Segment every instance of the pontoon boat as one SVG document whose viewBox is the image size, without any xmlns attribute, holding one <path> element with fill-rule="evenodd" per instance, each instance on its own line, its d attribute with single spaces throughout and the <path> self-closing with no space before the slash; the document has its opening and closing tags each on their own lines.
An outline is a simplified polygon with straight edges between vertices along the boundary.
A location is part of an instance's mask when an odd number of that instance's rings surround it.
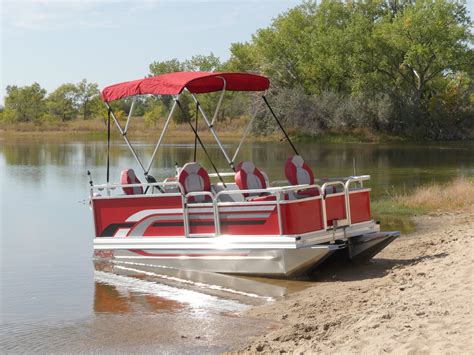
<svg viewBox="0 0 474 355">
<path fill-rule="evenodd" d="M 112 85 L 102 90 L 101 97 L 108 109 L 107 178 L 106 184 L 94 185 L 91 180 L 90 197 L 95 226 L 94 259 L 101 262 L 149 267 L 154 266 L 221 273 L 275 276 L 291 276 L 310 271 L 334 253 L 345 253 L 352 259 L 372 257 L 397 237 L 399 232 L 380 232 L 380 226 L 371 218 L 369 189 L 363 186 L 364 181 L 371 179 L 368 175 L 318 180 L 297 150 L 265 96 L 270 84 L 267 77 L 246 73 L 177 72 Z M 187 116 L 189 126 L 214 169 L 211 175 L 195 160 L 176 168 L 176 175 L 159 182 L 151 175 L 154 160 L 166 134 L 175 111 L 180 110 L 185 114 L 180 98 L 184 91 L 188 92 L 229 166 L 230 172 L 219 171 L 211 159 L 198 133 L 197 124 Z M 141 95 L 172 96 L 173 103 L 148 164 L 144 164 L 126 135 L 132 115 L 133 102 L 125 126 L 119 122 L 110 104 L 114 100 Z M 266 174 L 250 161 L 238 162 L 236 158 L 262 106 L 275 119 L 294 152 L 285 162 L 279 162 L 287 180 L 284 184 L 270 183 Z M 255 110 L 233 155 L 223 145 L 213 125 L 226 91 L 252 91 L 261 93 L 261 102 Z M 120 183 L 110 183 L 109 174 L 110 122 L 115 124 L 143 172 L 144 182 L 140 182 L 133 169 L 123 169 Z M 198 94 L 220 92 L 214 115 L 210 117 L 199 103 Z"/>
</svg>

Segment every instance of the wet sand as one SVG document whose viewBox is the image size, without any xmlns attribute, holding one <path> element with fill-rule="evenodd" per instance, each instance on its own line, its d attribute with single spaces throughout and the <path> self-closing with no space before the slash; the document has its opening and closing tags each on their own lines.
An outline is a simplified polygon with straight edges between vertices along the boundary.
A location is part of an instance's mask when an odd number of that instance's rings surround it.
<svg viewBox="0 0 474 355">
<path fill-rule="evenodd" d="M 417 232 L 399 238 L 369 263 L 362 265 L 333 265 L 322 270 L 315 278 L 315 285 L 305 290 L 290 295 L 283 300 L 255 307 L 246 312 L 246 316 L 282 322 L 281 327 L 253 340 L 248 346 L 241 348 L 241 352 L 280 352 L 365 353 L 369 354 L 388 353 L 408 353 L 412 354 L 427 353 L 474 353 L 474 316 L 473 312 L 474 296 L 473 288 L 474 284 L 474 207 L 466 211 L 455 213 L 438 213 L 416 218 Z"/>
</svg>

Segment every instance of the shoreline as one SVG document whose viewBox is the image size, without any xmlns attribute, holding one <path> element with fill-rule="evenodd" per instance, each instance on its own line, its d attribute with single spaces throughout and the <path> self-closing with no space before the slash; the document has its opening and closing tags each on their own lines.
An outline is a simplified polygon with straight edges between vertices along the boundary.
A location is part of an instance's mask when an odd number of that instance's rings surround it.
<svg viewBox="0 0 474 355">
<path fill-rule="evenodd" d="M 105 139 L 107 135 L 104 121 L 100 119 L 82 120 L 77 119 L 72 121 L 62 122 L 47 122 L 40 124 L 35 124 L 30 122 L 22 123 L 0 123 L 0 137 L 56 137 L 67 138 L 71 136 L 85 138 L 98 138 Z M 439 142 L 432 140 L 426 140 L 413 137 L 405 137 L 379 132 L 364 128 L 346 130 L 327 130 L 317 133 L 311 134 L 289 130 L 288 133 L 293 141 L 299 142 L 342 143 L 360 143 L 373 144 L 377 143 L 424 142 Z M 219 136 L 224 139 L 240 140 L 248 123 L 248 119 L 235 119 L 235 120 L 216 122 L 216 129 Z M 153 125 L 147 125 L 142 118 L 137 118 L 131 124 L 130 131 L 132 136 L 143 139 L 155 138 L 162 132 L 163 122 Z M 179 137 L 191 139 L 195 137 L 188 124 L 171 122 L 167 137 L 175 138 Z M 265 134 L 257 134 L 252 131 L 248 137 L 256 141 L 280 141 L 284 140 L 283 134 L 275 127 L 275 131 Z M 206 139 L 214 137 L 204 124 L 200 123 L 198 130 L 200 136 Z M 112 127 L 112 137 L 117 138 L 121 137 L 116 127 Z M 122 127 L 126 124 L 121 121 Z"/>
<path fill-rule="evenodd" d="M 269 353 L 286 352 L 363 353 L 474 353 L 474 322 L 472 290 L 474 279 L 472 268 L 474 261 L 474 207 L 468 207 L 460 211 L 431 213 L 414 218 L 417 228 L 415 232 L 400 237 L 368 263 L 360 265 L 336 264 L 322 269 L 313 279 L 314 285 L 302 291 L 291 294 L 284 299 L 272 303 L 254 307 L 245 312 L 243 316 L 280 322 L 281 327 L 253 340 L 238 352 L 249 353 L 262 352 Z"/>
</svg>

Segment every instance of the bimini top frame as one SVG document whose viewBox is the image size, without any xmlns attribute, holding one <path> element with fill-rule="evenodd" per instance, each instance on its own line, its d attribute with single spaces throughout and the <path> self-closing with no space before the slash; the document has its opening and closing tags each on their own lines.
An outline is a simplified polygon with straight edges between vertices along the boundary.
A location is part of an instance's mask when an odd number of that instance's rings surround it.
<svg viewBox="0 0 474 355">
<path fill-rule="evenodd" d="M 203 118 L 229 165 L 235 171 L 234 162 L 245 139 L 261 107 L 262 102 L 266 104 L 294 151 L 298 154 L 295 148 L 276 115 L 270 106 L 265 96 L 265 92 L 269 88 L 270 82 L 268 78 L 256 74 L 227 72 L 223 73 L 201 72 L 176 72 L 112 85 L 103 89 L 101 97 L 107 107 L 109 116 L 108 125 L 107 155 L 109 156 L 110 140 L 110 118 L 112 118 L 135 158 L 141 167 L 148 182 L 154 182 L 154 178 L 149 173 L 157 152 L 162 142 L 174 112 L 178 107 L 186 115 L 179 100 L 180 95 L 185 89 L 189 92 L 196 104 L 197 110 Z M 118 99 L 148 94 L 155 95 L 172 95 L 174 100 L 172 107 L 169 113 L 148 165 L 144 165 L 127 137 L 127 132 L 134 105 L 134 99 L 124 129 L 117 119 L 109 103 Z M 242 138 L 232 158 L 225 149 L 214 127 L 214 123 L 221 105 L 225 91 L 261 91 L 263 101 L 257 106 L 245 130 Z M 217 92 L 222 91 L 213 116 L 210 119 L 200 104 L 195 94 Z M 197 122 L 195 128 L 188 117 L 187 120 L 189 124 L 204 151 L 208 155 L 206 150 L 197 132 Z M 107 158 L 107 182 L 109 182 L 109 162 Z M 211 163 L 218 174 L 217 170 L 211 160 Z"/>
</svg>

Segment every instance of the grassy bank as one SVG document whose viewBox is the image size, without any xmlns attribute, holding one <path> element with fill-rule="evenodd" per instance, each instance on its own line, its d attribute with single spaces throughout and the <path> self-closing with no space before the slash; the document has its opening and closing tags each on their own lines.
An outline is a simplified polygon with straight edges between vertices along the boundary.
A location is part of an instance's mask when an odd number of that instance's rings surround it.
<svg viewBox="0 0 474 355">
<path fill-rule="evenodd" d="M 371 208 L 376 219 L 381 220 L 384 229 L 390 229 L 395 226 L 405 232 L 410 232 L 414 230 L 414 224 L 411 219 L 413 216 L 425 214 L 432 214 L 458 211 L 471 206 L 474 200 L 474 178 L 458 178 L 446 184 L 433 184 L 419 187 L 410 192 L 395 193 L 387 198 L 373 202 Z"/>
<path fill-rule="evenodd" d="M 296 141 L 315 141 L 323 143 L 362 143 L 397 142 L 408 140 L 405 137 L 377 132 L 367 128 L 354 128 L 356 129 L 338 130 L 330 130 L 316 134 L 310 135 L 299 132 L 292 132 L 292 135 Z"/>
<path fill-rule="evenodd" d="M 88 120 L 76 119 L 64 122 L 47 122 L 35 123 L 31 122 L 15 123 L 0 123 L 0 135 L 17 136 L 29 135 L 34 136 L 79 136 L 87 138 L 102 138 L 106 136 L 106 127 L 103 119 L 95 119 Z M 293 141 L 304 142 L 308 141 L 326 143 L 358 143 L 399 142 L 406 139 L 402 137 L 384 134 L 367 129 L 358 128 L 350 130 L 327 131 L 314 135 L 309 135 L 302 132 L 288 131 Z M 248 116 L 235 119 L 217 122 L 215 127 L 220 137 L 230 139 L 240 139 L 249 121 Z M 142 117 L 134 117 L 130 124 L 129 131 L 131 135 L 142 138 L 155 137 L 161 133 L 165 120 L 161 120 L 154 125 L 147 124 Z M 167 137 L 175 137 L 192 138 L 194 134 L 187 123 L 179 124 L 173 121 L 170 125 Z M 254 139 L 271 141 L 281 139 L 284 135 L 275 127 L 275 133 L 262 135 L 257 132 L 250 133 Z M 198 130 L 200 135 L 204 138 L 213 136 L 201 120 Z M 112 135 L 118 135 L 117 127 L 112 127 Z M 120 123 L 125 127 L 125 119 Z"/>
<path fill-rule="evenodd" d="M 103 119 L 96 119 L 84 120 L 77 119 L 66 122 L 16 123 L 4 123 L 0 124 L 0 135 L 17 136 L 27 135 L 38 136 L 58 136 L 79 135 L 83 137 L 106 137 L 106 125 Z M 131 120 L 128 131 L 130 136 L 144 138 L 151 137 L 156 138 L 161 132 L 164 125 L 164 120 L 159 121 L 154 125 L 147 124 L 142 117 L 135 117 Z M 215 125 L 221 137 L 239 138 L 244 129 L 245 125 L 248 121 L 244 119 L 237 119 L 227 122 L 220 122 Z M 187 123 L 181 123 L 171 122 L 167 136 L 170 137 L 188 137 L 192 138 L 195 135 Z M 205 137 L 212 136 L 206 126 L 200 124 L 198 128 L 201 137 Z M 113 136 L 119 136 L 118 130 L 112 122 L 111 132 Z M 126 122 L 124 120 L 120 122 L 123 128 Z"/>
</svg>

